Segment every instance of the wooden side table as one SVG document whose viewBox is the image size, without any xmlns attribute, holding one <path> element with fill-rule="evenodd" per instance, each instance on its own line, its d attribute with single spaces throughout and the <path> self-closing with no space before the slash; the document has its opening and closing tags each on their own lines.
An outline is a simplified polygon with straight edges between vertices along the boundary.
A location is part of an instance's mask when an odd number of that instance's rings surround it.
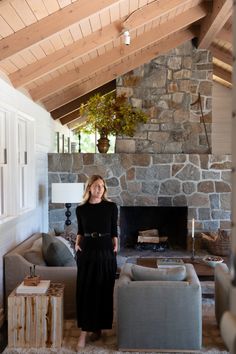
<svg viewBox="0 0 236 354">
<path fill-rule="evenodd" d="M 37 348 L 54 347 L 61 347 L 63 335 L 63 301 L 64 285 L 60 283 L 51 283 L 49 288 L 45 294 L 16 294 L 16 289 L 8 296 L 8 347 L 13 348 L 13 347 L 28 348 L 33 347 Z"/>
</svg>

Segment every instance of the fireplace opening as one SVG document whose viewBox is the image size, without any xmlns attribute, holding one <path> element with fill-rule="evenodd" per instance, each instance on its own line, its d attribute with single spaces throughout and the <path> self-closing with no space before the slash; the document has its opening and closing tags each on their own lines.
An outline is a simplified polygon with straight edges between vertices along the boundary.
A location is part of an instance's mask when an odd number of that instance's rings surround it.
<svg viewBox="0 0 236 354">
<path fill-rule="evenodd" d="M 127 206 L 123 207 L 120 207 L 120 249 L 128 248 L 132 248 L 136 247 L 139 233 L 139 231 L 143 231 L 151 229 L 157 229 L 160 237 L 168 237 L 168 244 L 170 248 L 176 248 L 186 249 L 187 245 L 187 216 L 188 212 L 187 207 L 173 206 L 164 207 L 164 206 Z"/>
</svg>

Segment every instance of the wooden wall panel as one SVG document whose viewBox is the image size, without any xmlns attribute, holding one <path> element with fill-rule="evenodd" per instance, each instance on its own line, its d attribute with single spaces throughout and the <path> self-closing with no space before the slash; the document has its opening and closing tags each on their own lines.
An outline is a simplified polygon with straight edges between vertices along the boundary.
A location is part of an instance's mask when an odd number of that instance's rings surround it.
<svg viewBox="0 0 236 354">
<path fill-rule="evenodd" d="M 232 101 L 232 91 L 231 89 L 217 83 L 213 83 L 213 91 L 212 114 L 212 154 L 231 154 L 231 127 L 232 121 L 231 123 Z"/>
</svg>

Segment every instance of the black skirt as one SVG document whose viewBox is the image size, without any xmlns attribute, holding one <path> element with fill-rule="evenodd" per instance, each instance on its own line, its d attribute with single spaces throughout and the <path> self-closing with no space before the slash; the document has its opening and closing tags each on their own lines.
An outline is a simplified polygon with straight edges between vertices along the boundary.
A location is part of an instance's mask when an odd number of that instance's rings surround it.
<svg viewBox="0 0 236 354">
<path fill-rule="evenodd" d="M 95 238 L 89 237 L 83 237 L 81 244 L 82 251 L 77 251 L 77 265 L 78 269 L 77 274 L 77 319 L 78 327 L 85 331 L 95 331 L 101 329 L 111 329 L 113 320 L 113 293 L 115 281 L 117 264 L 116 263 L 116 257 L 113 248 L 112 238 L 109 235 L 104 237 Z"/>
</svg>

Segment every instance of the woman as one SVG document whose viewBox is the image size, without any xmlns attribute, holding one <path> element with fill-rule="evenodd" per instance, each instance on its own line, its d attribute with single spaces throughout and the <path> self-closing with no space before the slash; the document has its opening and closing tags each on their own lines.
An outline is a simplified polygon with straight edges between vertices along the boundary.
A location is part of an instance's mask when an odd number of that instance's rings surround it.
<svg viewBox="0 0 236 354">
<path fill-rule="evenodd" d="M 91 340 L 95 340 L 100 338 L 102 329 L 111 329 L 113 318 L 113 294 L 116 271 L 116 254 L 118 245 L 117 238 L 117 217 L 118 213 L 116 204 L 108 200 L 106 194 L 107 190 L 104 179 L 98 175 L 93 175 L 88 180 L 86 186 L 83 201 L 77 208 L 76 212 L 78 223 L 78 233 L 76 241 L 77 263 L 77 321 L 81 331 L 78 343 L 78 348 L 83 348 L 85 345 L 87 332 L 94 332 L 91 336 Z"/>
</svg>

